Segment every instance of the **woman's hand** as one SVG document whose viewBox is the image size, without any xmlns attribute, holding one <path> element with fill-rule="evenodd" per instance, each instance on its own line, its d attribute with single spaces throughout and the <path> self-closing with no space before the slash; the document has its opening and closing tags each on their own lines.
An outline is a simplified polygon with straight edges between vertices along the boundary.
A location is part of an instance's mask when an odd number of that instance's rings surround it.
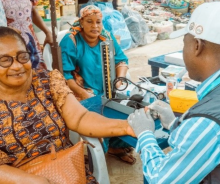
<svg viewBox="0 0 220 184">
<path fill-rule="evenodd" d="M 122 81 L 121 80 L 117 82 L 115 86 L 117 90 L 118 89 L 119 89 L 121 85 L 123 85 Z"/>
<path fill-rule="evenodd" d="M 44 43 L 44 47 L 48 42 L 51 46 L 53 44 L 53 40 L 52 33 L 49 31 L 45 33 L 46 35 L 46 37 Z"/>
<path fill-rule="evenodd" d="M 94 96 L 94 94 L 90 93 L 85 90 L 83 90 L 85 91 L 81 94 L 80 99 L 83 100 L 90 98 Z"/>
<path fill-rule="evenodd" d="M 131 126 L 129 125 L 127 129 L 127 134 L 133 137 L 137 137 L 136 136 Z"/>
</svg>

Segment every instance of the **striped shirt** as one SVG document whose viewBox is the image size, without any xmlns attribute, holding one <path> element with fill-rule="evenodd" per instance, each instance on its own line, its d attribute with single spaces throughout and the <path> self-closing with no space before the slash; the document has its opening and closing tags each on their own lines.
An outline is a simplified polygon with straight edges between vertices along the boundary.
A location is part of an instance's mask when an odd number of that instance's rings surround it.
<svg viewBox="0 0 220 184">
<path fill-rule="evenodd" d="M 182 122 L 180 126 L 175 129 L 170 135 L 168 142 L 172 150 L 172 151 L 165 155 L 158 145 L 154 134 L 150 131 L 143 131 L 138 137 L 138 142 L 136 148 L 137 152 L 141 151 L 141 159 L 143 163 L 143 173 L 149 183 L 162 184 L 172 184 L 177 183 L 181 184 L 190 183 L 194 184 L 198 183 L 220 163 L 220 126 L 215 122 L 209 119 L 202 117 L 193 117 Z M 207 94 L 220 84 L 220 71 L 218 71 L 203 82 L 196 90 L 197 94 L 199 100 L 203 99 Z"/>
</svg>

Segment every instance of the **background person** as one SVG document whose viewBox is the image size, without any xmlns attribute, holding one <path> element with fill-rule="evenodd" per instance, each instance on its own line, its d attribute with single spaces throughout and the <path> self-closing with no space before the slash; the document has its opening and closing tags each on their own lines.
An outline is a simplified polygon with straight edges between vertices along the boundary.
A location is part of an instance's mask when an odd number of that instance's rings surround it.
<svg viewBox="0 0 220 184">
<path fill-rule="evenodd" d="M 46 178 L 26 173 L 9 165 L 24 155 L 30 148 L 42 139 L 47 139 L 54 143 L 57 151 L 72 146 L 68 143 L 65 131 L 67 127 L 72 130 L 86 136 L 95 137 L 103 137 L 127 135 L 134 136 L 134 132 L 129 125 L 126 120 L 119 120 L 109 119 L 95 113 L 87 111 L 76 99 L 67 85 L 65 80 L 61 74 L 56 70 L 50 72 L 42 69 L 32 69 L 29 52 L 27 50 L 26 44 L 21 35 L 12 29 L 5 27 L 0 27 L 0 115 L 0 183 L 45 184 L 49 183 Z M 41 145 L 32 151 L 28 157 L 40 155 L 48 152 L 49 148 L 47 145 Z M 96 183 L 94 177 L 89 176 L 86 183 Z"/>
<path fill-rule="evenodd" d="M 184 39 L 183 58 L 191 79 L 202 82 L 202 83 L 196 90 L 199 102 L 189 109 L 180 119 L 176 119 L 170 107 L 167 103 L 161 101 L 157 101 L 148 107 L 158 112 L 162 125 L 166 128 L 170 128 L 172 132 L 168 141 L 172 151 L 165 155 L 158 145 L 154 135 L 154 122 L 148 110 L 147 113 L 142 109 L 129 116 L 128 120 L 138 138 L 136 150 L 141 152 L 141 157 L 143 164 L 143 171 L 145 176 L 149 183 L 200 183 L 220 183 L 220 171 L 218 166 L 220 162 L 220 113 L 219 109 L 220 99 L 220 36 L 219 32 L 220 28 L 219 14 L 220 10 L 220 2 L 214 2 L 212 3 L 205 3 L 199 6 L 193 13 L 187 27 L 170 35 L 176 37 L 184 35 Z M 211 175 L 207 175 L 211 172 Z"/>
<path fill-rule="evenodd" d="M 106 31 L 103 27 L 102 22 L 102 15 L 101 10 L 97 7 L 93 5 L 89 5 L 84 8 L 80 10 L 80 19 L 74 23 L 71 29 L 70 33 L 66 34 L 62 40 L 60 44 L 62 55 L 63 67 L 64 75 L 67 80 L 69 86 L 73 91 L 81 100 L 89 98 L 94 95 L 103 94 L 103 86 L 101 56 L 100 43 L 105 40 L 112 39 L 115 49 L 115 56 L 116 71 L 117 77 L 123 77 L 126 75 L 128 67 L 128 59 L 123 52 L 117 42 L 114 36 Z M 75 72 L 82 77 L 83 82 L 79 82 L 76 78 L 74 81 Z"/>
<path fill-rule="evenodd" d="M 108 39 L 112 39 L 114 44 L 115 51 L 115 55 L 116 73 L 117 77 L 125 77 L 128 67 L 128 59 L 123 52 L 117 42 L 113 35 L 109 34 L 103 27 L 102 22 L 102 14 L 99 8 L 93 5 L 90 5 L 80 10 L 80 19 L 74 23 L 71 29 L 71 33 L 67 33 L 62 40 L 60 44 L 62 54 L 62 58 L 64 75 L 70 88 L 79 99 L 81 100 L 89 98 L 94 95 L 103 94 L 103 84 L 102 69 L 101 58 L 100 43 Z M 118 138 L 105 138 L 104 141 L 105 153 L 109 147 L 108 153 L 113 156 L 115 156 L 121 160 L 125 162 L 130 164 L 134 164 L 136 160 L 130 153 L 132 149 L 131 149 L 130 145 L 124 142 Z M 120 82 L 116 84 L 120 86 Z"/>
<path fill-rule="evenodd" d="M 52 38 L 52 34 L 43 21 L 35 7 L 33 6 L 37 4 L 37 0 L 21 0 L 17 1 L 11 0 L 1 0 L 5 11 L 7 22 L 8 27 L 10 27 L 21 32 L 21 34 L 25 41 L 28 49 L 31 53 L 31 57 L 32 67 L 35 68 L 37 67 L 40 61 L 43 61 L 42 53 L 40 45 L 34 32 L 33 25 L 33 23 L 38 27 L 44 32 L 46 36 L 45 43 L 49 43 L 52 44 L 53 42 Z"/>
</svg>

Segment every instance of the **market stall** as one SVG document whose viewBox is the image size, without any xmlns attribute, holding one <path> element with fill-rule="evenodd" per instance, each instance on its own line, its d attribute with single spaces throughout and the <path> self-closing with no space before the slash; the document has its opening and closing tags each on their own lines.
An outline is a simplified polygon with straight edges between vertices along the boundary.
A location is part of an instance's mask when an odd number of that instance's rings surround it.
<svg viewBox="0 0 220 184">
<path fill-rule="evenodd" d="M 111 2 L 103 2 L 82 0 L 78 1 L 70 0 L 39 0 L 37 8 L 41 16 L 52 32 L 54 41 L 52 47 L 51 45 L 53 60 L 53 68 L 57 68 L 62 72 L 61 58 L 60 49 L 56 40 L 58 31 L 69 28 L 68 22 L 72 24 L 76 18 L 80 8 L 86 6 L 86 4 L 93 3 L 103 11 L 103 24 L 108 31 L 113 33 L 119 41 L 121 48 L 125 50 L 139 46 L 145 45 L 153 42 L 157 39 L 163 40 L 165 39 L 169 39 L 169 34 L 173 31 L 185 27 L 193 11 L 196 7 L 204 2 L 204 0 L 176 0 L 148 1 L 144 0 L 130 1 L 114 0 Z M 42 35 L 38 36 L 42 38 Z"/>
</svg>

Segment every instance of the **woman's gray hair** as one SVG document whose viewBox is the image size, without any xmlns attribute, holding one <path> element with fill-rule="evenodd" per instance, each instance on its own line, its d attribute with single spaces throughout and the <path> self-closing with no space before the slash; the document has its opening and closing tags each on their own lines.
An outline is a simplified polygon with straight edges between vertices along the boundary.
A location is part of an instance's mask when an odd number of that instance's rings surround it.
<svg viewBox="0 0 220 184">
<path fill-rule="evenodd" d="M 26 46 L 26 43 L 22 36 L 18 32 L 11 28 L 0 26 L 0 38 L 6 37 L 9 36 L 15 37 L 17 39 L 22 43 L 23 43 L 26 48 L 26 50 L 28 50 Z"/>
</svg>

